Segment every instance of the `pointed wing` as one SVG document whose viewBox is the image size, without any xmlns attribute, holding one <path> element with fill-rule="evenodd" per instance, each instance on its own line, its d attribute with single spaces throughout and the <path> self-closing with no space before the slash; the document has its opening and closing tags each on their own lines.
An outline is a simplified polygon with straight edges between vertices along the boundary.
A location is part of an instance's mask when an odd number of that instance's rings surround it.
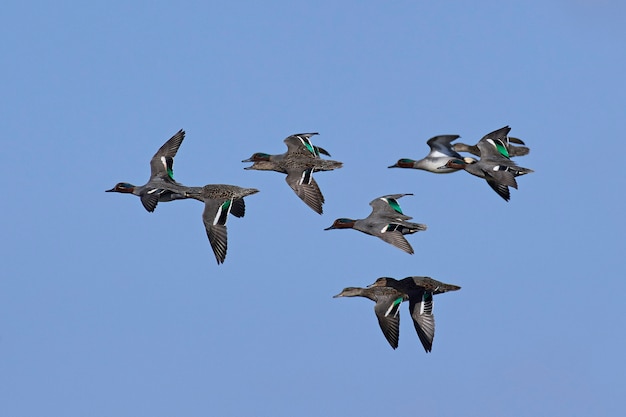
<svg viewBox="0 0 626 417">
<path fill-rule="evenodd" d="M 453 150 L 451 142 L 460 137 L 459 135 L 441 135 L 430 138 L 427 142 L 431 150 L 430 156 L 435 157 L 456 157 L 462 159 L 462 156 Z"/>
<path fill-rule="evenodd" d="M 289 172 L 285 180 L 298 196 L 301 199 L 312 209 L 319 214 L 323 213 L 322 206 L 324 202 L 324 198 L 316 182 L 312 176 L 311 169 L 300 172 L 292 171 Z"/>
<path fill-rule="evenodd" d="M 486 180 L 489 186 L 501 197 L 506 201 L 510 201 L 510 192 L 509 188 L 505 185 L 493 180 L 493 179 L 486 178 Z"/>
<path fill-rule="evenodd" d="M 434 337 L 435 327 L 435 321 L 432 313 L 433 307 L 433 296 L 431 292 L 422 292 L 410 295 L 409 304 L 409 308 L 417 334 L 426 352 L 430 352 L 432 349 L 432 345 Z"/>
<path fill-rule="evenodd" d="M 412 219 L 412 217 L 404 215 L 397 200 L 402 197 L 408 195 L 413 195 L 411 194 L 394 194 L 380 197 L 373 200 L 369 203 L 373 210 L 367 218 L 376 218 L 394 220 L 407 220 Z"/>
<path fill-rule="evenodd" d="M 510 191 L 508 187 L 512 187 L 517 189 L 517 183 L 515 177 L 513 173 L 509 171 L 501 170 L 502 171 L 485 170 L 485 179 L 491 188 L 506 201 L 510 201 Z"/>
<path fill-rule="evenodd" d="M 227 233 L 226 222 L 228 213 L 233 204 L 231 203 L 227 206 L 224 205 L 230 202 L 211 199 L 207 199 L 205 203 L 205 208 L 202 216 L 206 231 L 209 240 L 218 264 L 224 263 L 227 251 Z"/>
<path fill-rule="evenodd" d="M 319 133 L 300 133 L 289 136 L 283 141 L 287 145 L 289 154 L 296 154 L 310 158 L 319 158 L 319 148 L 317 148 L 313 145 L 310 139 L 313 136 Z"/>
<path fill-rule="evenodd" d="M 508 135 L 507 140 L 509 143 L 513 143 L 521 145 L 525 145 L 524 141 L 518 138 L 509 136 Z"/>
<path fill-rule="evenodd" d="M 158 189 L 152 189 L 140 196 L 141 202 L 145 209 L 149 212 L 153 212 L 156 208 L 159 201 L 160 194 Z"/>
<path fill-rule="evenodd" d="M 403 235 L 400 230 L 396 230 L 392 231 L 388 230 L 378 235 L 381 239 L 390 244 L 410 254 L 415 254 L 412 247 Z M 395 226 L 392 224 L 384 227 L 388 229 Z"/>
<path fill-rule="evenodd" d="M 374 309 L 379 326 L 392 348 L 396 349 L 398 346 L 398 341 L 400 337 L 400 318 L 399 307 L 403 300 L 401 295 L 392 296 L 390 293 L 389 295 L 381 297 L 379 296 Z"/>
<path fill-rule="evenodd" d="M 330 153 L 323 148 L 318 146 L 314 146 L 315 151 L 316 149 L 316 154 L 319 156 L 321 154 L 325 155 L 330 157 L 331 155 Z"/>
<path fill-rule="evenodd" d="M 528 154 L 529 154 L 530 149 L 528 147 L 524 146 L 520 146 L 508 145 L 507 147 L 509 154 L 511 157 L 524 156 Z"/>
<path fill-rule="evenodd" d="M 233 200 L 231 209 L 230 213 L 236 217 L 240 218 L 245 216 L 245 203 L 243 198 L 240 198 L 238 199 Z"/>
<path fill-rule="evenodd" d="M 169 139 L 155 154 L 150 161 L 151 171 L 150 179 L 160 178 L 166 180 L 173 180 L 173 160 L 185 136 L 185 132 L 182 129 Z"/>
<path fill-rule="evenodd" d="M 508 133 L 511 129 L 507 126 L 502 128 L 488 134 L 483 137 L 477 144 L 480 154 L 481 159 L 509 160 L 508 158 L 502 154 L 498 147 L 498 141 L 506 143 Z"/>
</svg>

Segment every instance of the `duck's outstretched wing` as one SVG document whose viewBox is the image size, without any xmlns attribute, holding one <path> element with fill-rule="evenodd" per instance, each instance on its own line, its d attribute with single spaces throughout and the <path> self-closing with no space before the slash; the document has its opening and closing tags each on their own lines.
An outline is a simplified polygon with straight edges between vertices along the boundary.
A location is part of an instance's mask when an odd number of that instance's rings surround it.
<svg viewBox="0 0 626 417">
<path fill-rule="evenodd" d="M 173 164 L 174 158 L 185 136 L 185 132 L 181 129 L 164 144 L 159 149 L 152 158 L 150 162 L 151 170 L 151 174 L 150 179 L 153 180 L 157 178 L 174 181 L 173 174 Z"/>
</svg>

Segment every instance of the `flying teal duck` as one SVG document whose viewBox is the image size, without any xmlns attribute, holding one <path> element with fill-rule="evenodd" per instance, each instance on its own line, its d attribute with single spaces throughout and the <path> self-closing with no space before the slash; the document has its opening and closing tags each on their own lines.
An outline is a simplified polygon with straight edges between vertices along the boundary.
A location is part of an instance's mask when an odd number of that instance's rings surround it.
<svg viewBox="0 0 626 417">
<path fill-rule="evenodd" d="M 476 160 L 472 158 L 454 159 L 447 162 L 445 166 L 447 168 L 463 169 L 473 175 L 485 179 L 491 188 L 506 201 L 510 201 L 510 192 L 508 187 L 512 187 L 517 189 L 517 183 L 515 177 L 534 172 L 532 169 L 524 168 L 520 167 L 510 159 L 505 143 L 510 127 L 506 126 L 484 136 L 476 145 L 480 152 L 480 159 Z"/>
<path fill-rule="evenodd" d="M 378 278 L 368 289 L 381 288 L 396 290 L 394 302 L 400 304 L 399 300 L 401 294 L 403 300 L 409 299 L 409 309 L 418 336 L 426 352 L 431 352 L 435 330 L 435 322 L 433 312 L 433 295 L 458 290 L 462 287 L 441 282 L 428 277 L 416 276 L 412 276 L 399 280 L 387 277 Z M 397 311 L 390 309 L 386 314 L 387 316 L 394 315 L 398 315 Z"/>
<path fill-rule="evenodd" d="M 202 216 L 206 231 L 209 240 L 218 264 L 224 263 L 227 250 L 227 231 L 226 227 L 227 217 L 229 213 L 237 217 L 243 217 L 245 214 L 245 206 L 244 197 L 258 192 L 258 190 L 253 188 L 244 188 L 232 185 L 218 184 L 210 184 L 203 187 L 188 187 L 185 193 L 185 198 L 192 198 L 205 202 L 205 207 Z"/>
<path fill-rule="evenodd" d="M 512 144 L 522 145 L 526 145 L 521 139 L 507 136 L 502 142 L 504 143 L 508 156 L 511 157 L 526 156 L 530 151 L 529 147 L 524 146 L 517 146 Z M 479 157 L 481 156 L 480 151 L 477 145 L 469 145 L 462 143 L 456 143 L 452 145 L 452 149 L 457 152 L 467 152 Z"/>
<path fill-rule="evenodd" d="M 184 192 L 187 187 L 175 181 L 173 177 L 173 166 L 174 158 L 185 136 L 185 132 L 181 129 L 164 144 L 159 149 L 152 158 L 150 162 L 151 174 L 147 183 L 142 186 L 138 186 L 125 182 L 121 182 L 105 192 L 129 193 L 139 196 L 144 207 L 149 212 L 153 212 L 159 202 L 166 202 L 184 198 Z"/>
<path fill-rule="evenodd" d="M 373 210 L 368 217 L 364 219 L 339 218 L 334 221 L 332 225 L 324 230 L 339 229 L 346 229 L 350 228 L 377 237 L 394 246 L 410 254 L 414 253 L 413 249 L 403 235 L 411 234 L 426 230 L 427 226 L 423 224 L 408 222 L 413 217 L 407 216 L 403 213 L 397 200 L 402 197 L 410 194 L 393 194 L 376 198 L 369 203 Z"/>
<path fill-rule="evenodd" d="M 310 138 L 318 133 L 299 133 L 287 137 L 284 141 L 288 149 L 286 153 L 274 155 L 263 153 L 255 153 L 249 158 L 241 162 L 254 162 L 251 166 L 243 168 L 247 170 L 259 170 L 274 171 L 287 174 L 286 181 L 296 194 L 312 209 L 319 214 L 323 213 L 322 206 L 325 200 L 312 174 L 317 171 L 328 171 L 341 168 L 343 164 L 337 161 L 321 159 L 320 154 L 329 155 L 327 151 L 312 144 Z"/>
<path fill-rule="evenodd" d="M 390 287 L 374 287 L 370 288 L 348 287 L 344 289 L 332 298 L 345 297 L 365 297 L 375 302 L 374 310 L 380 327 L 385 337 L 393 349 L 398 348 L 399 334 L 399 324 L 400 320 L 399 311 L 399 307 L 402 302 L 408 299 L 406 295 Z"/>
<path fill-rule="evenodd" d="M 452 159 L 462 159 L 463 157 L 453 149 L 451 142 L 460 137 L 459 135 L 440 135 L 430 138 L 427 142 L 430 148 L 428 155 L 422 159 L 416 160 L 405 158 L 399 159 L 396 164 L 389 166 L 389 168 L 407 168 L 418 169 L 440 174 L 445 173 L 457 172 L 459 169 L 445 167 L 446 163 Z"/>
</svg>

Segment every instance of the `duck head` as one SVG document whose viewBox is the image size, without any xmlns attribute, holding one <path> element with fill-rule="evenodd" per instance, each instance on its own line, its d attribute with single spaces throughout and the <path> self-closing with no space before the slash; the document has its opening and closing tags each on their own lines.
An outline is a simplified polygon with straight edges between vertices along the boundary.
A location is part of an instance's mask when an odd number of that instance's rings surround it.
<svg viewBox="0 0 626 417">
<path fill-rule="evenodd" d="M 343 289 L 340 293 L 333 296 L 333 298 L 346 297 L 351 297 L 358 296 L 362 294 L 363 288 L 355 287 L 348 287 Z"/>
<path fill-rule="evenodd" d="M 378 287 L 388 287 L 391 281 L 396 279 L 385 277 L 379 277 L 374 283 L 367 286 L 367 288 Z"/>
<path fill-rule="evenodd" d="M 245 160 L 242 160 L 242 162 L 251 162 L 266 161 L 270 161 L 270 155 L 265 153 L 262 153 L 258 152 L 260 153 L 255 153 L 249 158 Z"/>
<path fill-rule="evenodd" d="M 390 166 L 387 168 L 392 168 L 396 167 L 401 168 L 413 168 L 416 161 L 411 159 L 406 158 L 402 158 L 397 161 L 396 164 Z"/>
<path fill-rule="evenodd" d="M 469 157 L 465 157 L 462 159 L 454 158 L 447 161 L 447 163 L 443 166 L 437 169 L 451 168 L 454 169 L 464 169 L 465 166 L 471 164 L 475 163 L 478 161 L 476 159 Z"/>
<path fill-rule="evenodd" d="M 336 219 L 330 227 L 323 229 L 325 230 L 338 229 L 353 228 L 356 221 L 357 220 L 346 218 L 338 218 L 340 219 Z"/>
<path fill-rule="evenodd" d="M 241 162 L 253 162 L 253 165 L 243 168 L 246 170 L 267 170 L 272 171 L 277 170 L 277 164 L 271 161 L 271 155 L 264 153 L 254 153 L 251 157 Z"/>
<path fill-rule="evenodd" d="M 104 191 L 106 192 L 110 192 L 129 193 L 133 193 L 136 187 L 132 184 L 124 182 L 121 182 L 117 184 L 111 189 L 107 190 Z"/>
</svg>

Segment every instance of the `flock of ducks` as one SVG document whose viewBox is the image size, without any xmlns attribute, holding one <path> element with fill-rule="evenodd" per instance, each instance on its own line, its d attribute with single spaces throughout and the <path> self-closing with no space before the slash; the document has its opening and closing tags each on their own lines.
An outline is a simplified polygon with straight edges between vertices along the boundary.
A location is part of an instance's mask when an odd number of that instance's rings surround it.
<svg viewBox="0 0 626 417">
<path fill-rule="evenodd" d="M 227 233 L 226 224 L 229 213 L 238 218 L 245 215 L 245 197 L 257 193 L 257 189 L 224 184 L 209 184 L 202 187 L 184 185 L 174 180 L 173 173 L 174 158 L 185 137 L 185 132 L 180 130 L 159 148 L 150 161 L 151 175 L 146 185 L 137 186 L 122 181 L 106 192 L 130 193 L 138 196 L 147 212 L 153 212 L 159 203 L 190 198 L 203 202 L 205 206 L 202 217 L 208 238 L 218 264 L 225 262 L 227 250 Z M 453 143 L 460 135 L 437 135 L 427 141 L 431 151 L 421 160 L 402 158 L 388 168 L 406 168 L 423 170 L 438 174 L 447 174 L 463 170 L 484 180 L 503 200 L 510 201 L 509 187 L 517 188 L 516 178 L 534 171 L 519 166 L 510 158 L 528 154 L 529 150 L 520 139 L 509 137 L 510 127 L 506 126 L 484 136 L 476 145 Z M 399 308 L 403 301 L 409 301 L 409 310 L 418 336 L 426 352 L 431 352 L 434 335 L 433 295 L 458 290 L 459 286 L 444 283 L 428 277 L 412 276 L 399 280 L 383 276 L 365 288 L 357 287 L 344 288 L 336 297 L 365 297 L 375 302 L 374 310 L 383 334 L 393 349 L 398 348 L 399 332 Z M 251 157 L 242 161 L 253 163 L 246 170 L 274 171 L 286 174 L 286 182 L 304 203 L 319 215 L 323 213 L 324 197 L 312 174 L 317 171 L 331 171 L 342 167 L 342 162 L 321 158 L 330 155 L 328 151 L 312 144 L 311 138 L 319 133 L 299 133 L 287 137 L 284 141 L 288 150 L 281 154 L 254 153 Z M 410 254 L 415 252 L 404 236 L 428 229 L 426 225 L 408 221 L 413 218 L 404 214 L 398 202 L 400 198 L 411 194 L 392 194 L 376 198 L 369 203 L 372 208 L 370 215 L 363 219 L 338 218 L 327 229 L 353 229 L 378 238 Z M 460 152 L 469 153 L 479 158 L 461 156 Z"/>
</svg>

